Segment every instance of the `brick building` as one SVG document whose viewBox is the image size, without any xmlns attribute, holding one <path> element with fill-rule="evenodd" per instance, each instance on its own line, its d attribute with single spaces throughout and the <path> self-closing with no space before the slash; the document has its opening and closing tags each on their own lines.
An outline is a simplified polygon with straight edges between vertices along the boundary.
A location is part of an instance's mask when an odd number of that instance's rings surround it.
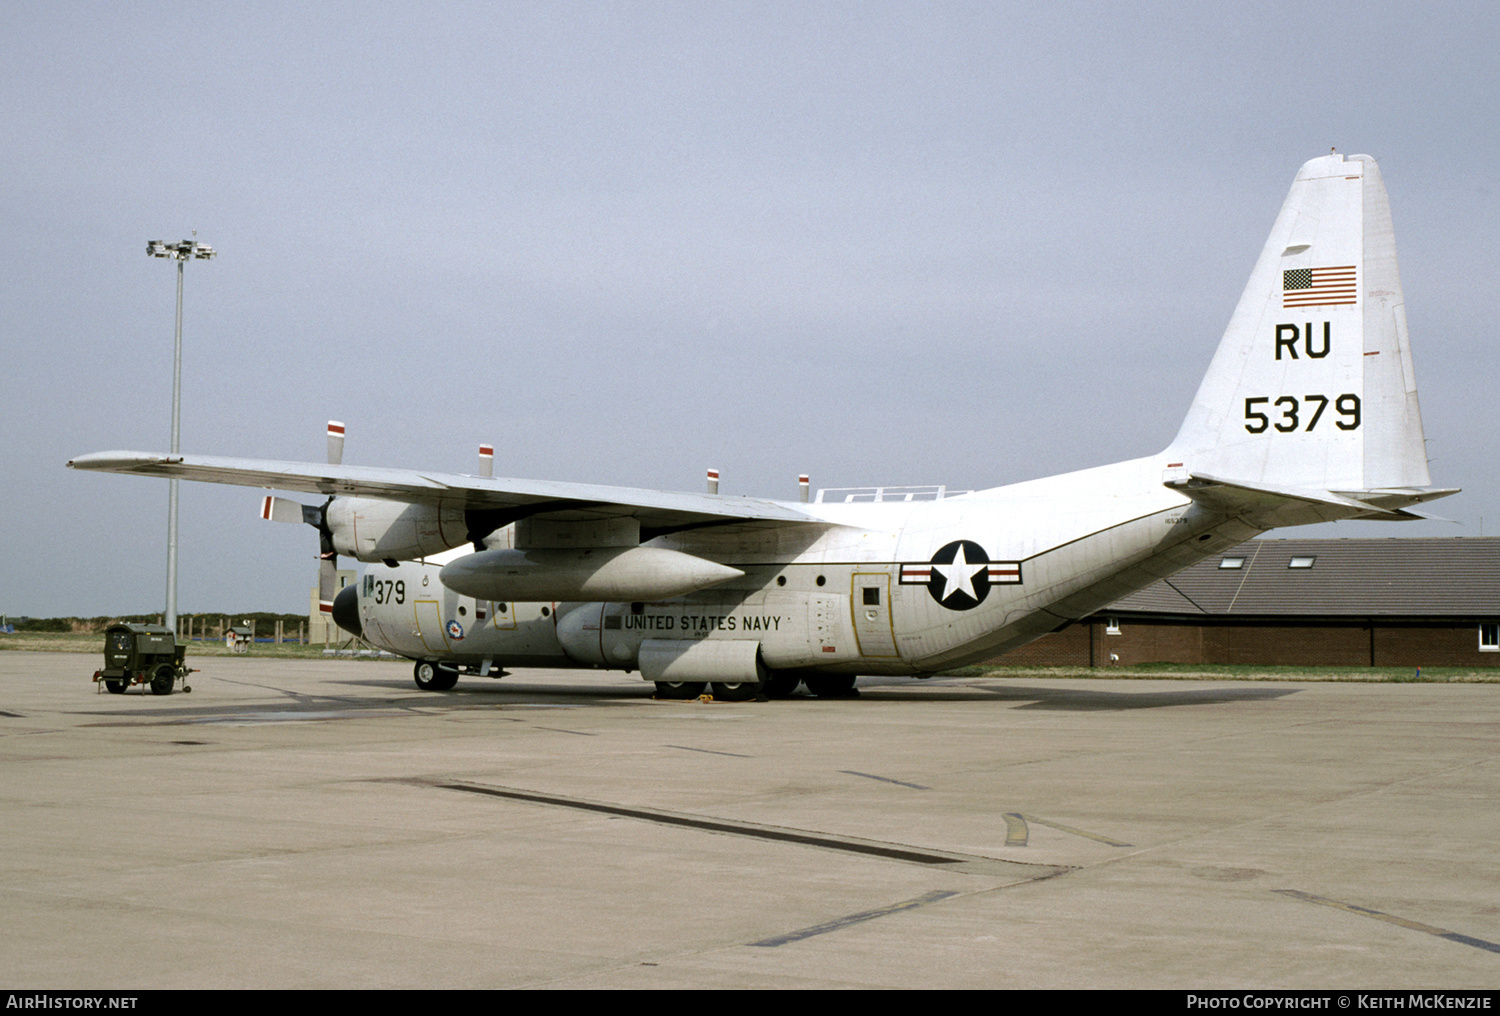
<svg viewBox="0 0 1500 1016">
<path fill-rule="evenodd" d="M 1388 666 L 1500 666 L 1500 538 L 1418 539 L 1254 539 L 1120 600 L 1100 612 L 994 660 L 1003 664 L 1086 666 L 1132 665 L 1156 662 L 1187 663 Z"/>
</svg>

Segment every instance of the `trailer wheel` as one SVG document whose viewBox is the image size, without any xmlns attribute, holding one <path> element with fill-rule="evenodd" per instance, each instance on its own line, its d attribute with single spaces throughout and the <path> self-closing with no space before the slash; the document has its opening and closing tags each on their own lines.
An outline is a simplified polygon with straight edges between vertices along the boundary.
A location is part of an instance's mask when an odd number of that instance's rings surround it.
<svg viewBox="0 0 1500 1016">
<path fill-rule="evenodd" d="M 123 694 L 127 690 L 128 684 L 128 679 L 107 679 L 104 681 L 107 691 L 111 694 Z"/>
<path fill-rule="evenodd" d="M 164 664 L 157 667 L 153 673 L 150 683 L 153 694 L 160 695 L 168 695 L 172 693 L 176 677 L 176 672 L 174 667 L 168 664 Z"/>
</svg>

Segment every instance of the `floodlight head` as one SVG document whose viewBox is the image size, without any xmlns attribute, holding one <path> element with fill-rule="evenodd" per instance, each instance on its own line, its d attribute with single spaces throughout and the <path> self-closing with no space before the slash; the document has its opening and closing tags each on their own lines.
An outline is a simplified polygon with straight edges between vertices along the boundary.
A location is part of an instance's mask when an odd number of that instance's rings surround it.
<svg viewBox="0 0 1500 1016">
<path fill-rule="evenodd" d="M 194 258 L 207 260 L 217 255 L 215 250 L 208 245 L 200 244 L 195 240 L 185 240 L 172 244 L 167 244 L 159 240 L 148 241 L 147 252 L 151 256 L 183 260 Z"/>
</svg>

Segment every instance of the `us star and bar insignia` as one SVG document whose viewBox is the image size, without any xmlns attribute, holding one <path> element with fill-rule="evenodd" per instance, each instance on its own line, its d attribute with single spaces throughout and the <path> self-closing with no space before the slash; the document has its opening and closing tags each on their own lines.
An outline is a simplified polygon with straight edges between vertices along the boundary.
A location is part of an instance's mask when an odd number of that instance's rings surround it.
<svg viewBox="0 0 1500 1016">
<path fill-rule="evenodd" d="M 948 543 L 936 552 L 928 563 L 903 563 L 900 567 L 899 583 L 906 585 L 926 585 L 934 600 L 948 609 L 967 610 L 977 606 L 986 598 L 992 585 L 1022 583 L 1021 562 L 991 561 L 983 548 L 973 541 L 961 540 Z"/>
</svg>

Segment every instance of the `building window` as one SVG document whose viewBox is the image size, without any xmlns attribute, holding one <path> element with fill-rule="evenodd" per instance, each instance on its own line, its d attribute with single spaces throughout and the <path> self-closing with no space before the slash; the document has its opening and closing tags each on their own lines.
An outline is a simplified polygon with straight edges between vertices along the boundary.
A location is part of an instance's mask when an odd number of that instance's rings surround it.
<svg viewBox="0 0 1500 1016">
<path fill-rule="evenodd" d="M 1500 652 L 1500 623 L 1480 623 L 1479 628 L 1479 652 Z"/>
<path fill-rule="evenodd" d="M 1105 622 L 1106 626 L 1105 631 L 1107 635 L 1121 635 L 1119 619 L 1116 617 L 1106 617 Z"/>
<path fill-rule="evenodd" d="M 1316 559 L 1316 555 L 1309 555 L 1307 556 L 1294 556 L 1289 560 L 1288 569 L 1310 569 L 1314 566 Z"/>
<path fill-rule="evenodd" d="M 1246 560 L 1243 556 L 1223 557 L 1218 567 L 1222 570 L 1233 570 L 1242 569 Z"/>
</svg>

